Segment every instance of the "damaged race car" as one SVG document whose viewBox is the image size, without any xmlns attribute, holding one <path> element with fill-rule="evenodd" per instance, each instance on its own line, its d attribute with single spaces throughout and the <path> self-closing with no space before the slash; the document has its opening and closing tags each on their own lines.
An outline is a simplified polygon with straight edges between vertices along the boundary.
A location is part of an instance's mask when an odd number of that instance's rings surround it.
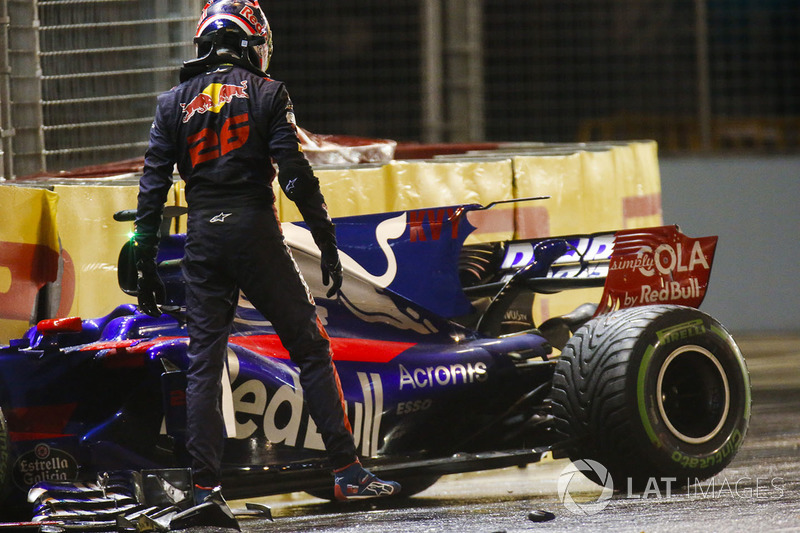
<svg viewBox="0 0 800 533">
<path fill-rule="evenodd" d="M 717 237 L 690 238 L 674 226 L 464 245 L 475 228 L 470 216 L 492 206 L 454 206 L 335 219 L 345 278 L 341 293 L 326 299 L 319 271 L 319 252 L 303 223 L 283 223 L 284 237 L 314 296 L 320 317 L 329 334 L 355 440 L 366 467 L 401 484 L 403 498 L 421 492 L 446 474 L 529 464 L 545 455 L 594 460 L 606 467 L 615 487 L 645 488 L 652 481 L 682 485 L 713 476 L 728 465 L 744 441 L 750 414 L 750 384 L 745 362 L 733 338 L 717 320 L 698 310 L 708 284 Z M 167 207 L 157 261 L 168 293 L 161 318 L 148 317 L 126 303 L 103 317 L 46 319 L 0 351 L 0 514 L 7 518 L 77 524 L 123 523 L 190 512 L 192 486 L 184 449 L 186 338 L 180 265 L 185 235 L 169 233 L 170 219 L 185 211 Z M 223 478 L 226 497 L 236 499 L 298 491 L 333 500 L 333 486 L 319 434 L 307 411 L 297 371 L 268 322 L 241 296 L 229 343 L 222 402 L 227 432 Z M 589 287 L 603 288 L 601 300 L 534 324 L 531 311 L 535 296 Z M 120 252 L 119 279 L 123 292 L 135 295 L 136 275 L 130 242 Z M 114 219 L 132 221 L 133 212 L 118 212 Z"/>
</svg>

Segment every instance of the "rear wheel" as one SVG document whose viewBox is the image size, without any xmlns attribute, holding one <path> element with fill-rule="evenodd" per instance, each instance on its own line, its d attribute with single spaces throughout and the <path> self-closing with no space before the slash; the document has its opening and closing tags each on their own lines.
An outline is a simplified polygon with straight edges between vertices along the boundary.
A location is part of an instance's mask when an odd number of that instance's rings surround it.
<svg viewBox="0 0 800 533">
<path fill-rule="evenodd" d="M 665 305 L 626 309 L 593 319 L 578 330 L 565 347 L 555 370 L 551 399 L 556 430 L 567 442 L 568 453 L 571 460 L 592 459 L 607 468 L 616 488 L 642 489 L 654 483 L 684 485 L 713 476 L 730 463 L 743 441 L 749 422 L 751 400 L 749 375 L 743 357 L 731 336 L 716 320 L 696 309 Z"/>
</svg>

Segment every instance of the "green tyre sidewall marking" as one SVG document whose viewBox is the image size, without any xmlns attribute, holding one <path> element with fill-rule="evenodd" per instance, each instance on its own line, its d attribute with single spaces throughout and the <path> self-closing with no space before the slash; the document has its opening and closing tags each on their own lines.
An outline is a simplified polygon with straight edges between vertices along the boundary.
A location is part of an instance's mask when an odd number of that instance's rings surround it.
<svg viewBox="0 0 800 533">
<path fill-rule="evenodd" d="M 686 309 L 665 314 L 654 321 L 638 343 L 642 354 L 636 373 L 635 411 L 641 424 L 640 438 L 649 451 L 644 451 L 650 462 L 664 475 L 708 477 L 726 466 L 741 446 L 747 429 L 751 407 L 751 396 L 749 374 L 738 347 L 724 328 L 711 318 L 697 310 Z M 730 409 L 720 433 L 708 443 L 697 446 L 678 441 L 666 428 L 654 404 L 654 379 L 666 357 L 675 350 L 684 345 L 694 345 L 709 350 L 721 365 L 729 383 L 729 397 Z M 673 343 L 661 343 L 655 336 L 656 331 L 697 318 L 702 315 L 706 333 Z"/>
<path fill-rule="evenodd" d="M 655 348 L 653 345 L 648 345 L 640 364 L 637 379 L 637 401 L 640 418 L 645 431 L 651 443 L 658 447 L 663 446 L 659 440 L 647 414 L 647 407 L 645 399 L 645 384 L 647 375 L 647 371 Z"/>
<path fill-rule="evenodd" d="M 751 405 L 752 405 L 750 376 L 744 359 L 738 347 L 734 344 L 731 348 L 739 355 L 738 362 L 743 381 L 745 385 L 744 389 L 745 395 L 745 405 L 744 418 L 749 421 L 751 414 Z M 731 338 L 727 331 L 717 324 L 711 323 L 710 330 L 726 343 L 731 344 Z"/>
</svg>

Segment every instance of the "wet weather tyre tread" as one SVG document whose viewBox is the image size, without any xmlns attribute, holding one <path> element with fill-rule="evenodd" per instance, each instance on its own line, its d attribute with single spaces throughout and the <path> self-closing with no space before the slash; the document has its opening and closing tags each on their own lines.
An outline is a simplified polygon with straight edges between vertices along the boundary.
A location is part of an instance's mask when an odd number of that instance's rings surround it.
<svg viewBox="0 0 800 533">
<path fill-rule="evenodd" d="M 556 433 L 567 443 L 567 453 L 572 460 L 589 459 L 597 461 L 607 468 L 618 490 L 630 487 L 640 491 L 655 479 L 659 483 L 671 477 L 678 486 L 713 476 L 729 464 L 741 444 L 748 425 L 750 406 L 750 385 L 745 363 L 733 339 L 716 320 L 696 309 L 671 305 L 655 305 L 622 310 L 593 319 L 578 330 L 566 345 L 556 366 L 550 400 Z M 693 438 L 671 430 L 659 408 L 668 400 L 659 401 L 654 393 L 660 378 L 665 386 L 670 375 L 679 386 L 688 372 L 667 372 L 671 364 L 675 368 L 682 352 L 688 360 L 712 368 L 707 373 L 725 386 L 727 378 L 727 395 L 707 395 L 706 401 L 712 414 L 721 413 L 720 404 L 730 404 L 726 414 L 719 414 L 717 425 L 699 440 L 711 436 L 707 442 L 685 442 Z M 670 410 L 673 416 L 693 428 L 691 408 Z M 687 337 L 658 342 L 666 331 L 688 332 Z M 690 381 L 681 390 L 703 389 Z M 696 330 L 688 330 L 686 324 L 696 324 Z M 715 401 L 724 396 L 729 402 Z M 716 377 L 713 368 L 721 369 Z"/>
</svg>

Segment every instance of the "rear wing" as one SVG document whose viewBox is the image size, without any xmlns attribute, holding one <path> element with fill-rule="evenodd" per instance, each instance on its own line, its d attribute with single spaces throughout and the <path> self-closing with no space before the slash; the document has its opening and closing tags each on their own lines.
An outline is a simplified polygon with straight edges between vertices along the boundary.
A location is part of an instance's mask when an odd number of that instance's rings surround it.
<svg viewBox="0 0 800 533">
<path fill-rule="evenodd" d="M 565 290 L 590 287 L 602 287 L 608 274 L 609 263 L 614 247 L 615 232 L 604 232 L 595 234 L 508 241 L 490 245 L 493 249 L 495 269 L 491 272 L 475 273 L 473 264 L 473 282 L 463 290 L 472 297 L 486 296 L 499 289 L 522 270 L 528 268 L 548 243 L 561 242 L 565 245 L 563 254 L 554 256 L 542 276 L 529 279 L 527 283 L 529 290 L 540 293 L 553 293 Z M 486 249 L 486 245 L 464 246 L 461 263 L 464 268 L 469 268 L 470 258 Z M 475 282 L 475 275 L 481 278 L 481 282 Z M 469 276 L 464 276 L 465 281 L 469 282 Z M 488 259 L 484 251 L 484 262 Z"/>
<path fill-rule="evenodd" d="M 539 276 L 525 279 L 527 289 L 539 293 L 551 293 L 587 287 L 604 287 L 603 295 L 598 306 L 597 314 L 607 313 L 617 309 L 645 305 L 665 303 L 699 307 L 704 299 L 717 242 L 717 236 L 694 238 L 684 235 L 676 225 L 589 234 L 505 242 L 494 246 L 500 251 L 495 273 L 483 282 L 464 289 L 471 297 L 485 296 L 496 292 L 508 284 L 537 261 L 549 263 Z M 554 249 L 553 244 L 561 242 L 563 254 L 543 258 L 544 249 Z M 462 254 L 469 254 L 470 247 L 465 247 Z"/>
<path fill-rule="evenodd" d="M 596 314 L 600 314 L 623 308 L 665 303 L 699 307 L 705 297 L 718 238 L 714 236 L 692 238 L 682 234 L 677 226 L 661 227 L 620 231 L 615 234 L 614 250 L 610 259 L 603 295 Z"/>
</svg>

